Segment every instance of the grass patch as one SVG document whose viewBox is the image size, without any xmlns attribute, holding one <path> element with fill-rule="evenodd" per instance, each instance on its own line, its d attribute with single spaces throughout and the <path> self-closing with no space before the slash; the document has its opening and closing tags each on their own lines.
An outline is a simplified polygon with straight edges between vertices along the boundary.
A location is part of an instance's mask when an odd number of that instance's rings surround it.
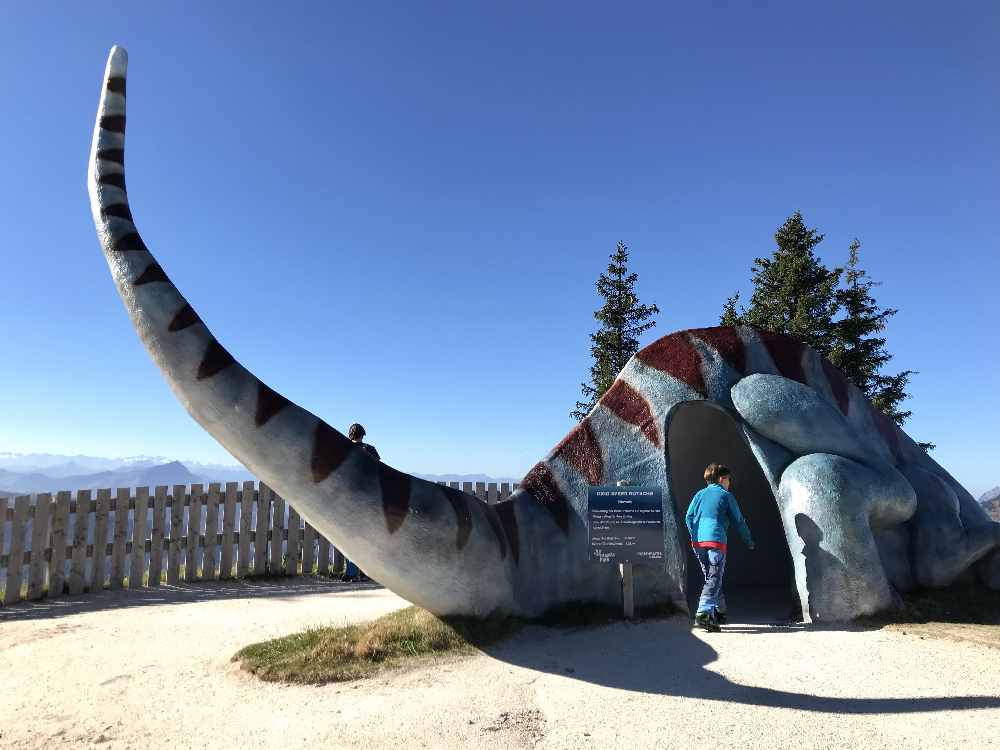
<svg viewBox="0 0 1000 750">
<path fill-rule="evenodd" d="M 471 653 L 516 632 L 523 623 L 515 618 L 438 618 L 425 610 L 411 606 L 366 623 L 339 627 L 323 627 L 244 647 L 232 659 L 241 663 L 241 667 L 265 680 L 313 684 L 354 680 L 371 676 L 381 670 L 415 662 L 448 653 L 456 654 Z"/>
<path fill-rule="evenodd" d="M 423 609 L 413 606 L 386 615 L 370 622 L 339 627 L 310 628 L 304 632 L 247 646 L 231 657 L 244 669 L 267 681 L 314 684 L 348 681 L 369 677 L 385 669 L 415 665 L 446 654 L 459 655 L 470 654 L 513 635 L 526 625 L 533 624 L 558 627 L 583 627 L 604 625 L 622 621 L 620 608 L 583 603 L 572 603 L 558 608 L 535 620 L 512 617 L 438 617 Z M 658 609 L 644 614 L 656 617 L 674 613 Z"/>
</svg>

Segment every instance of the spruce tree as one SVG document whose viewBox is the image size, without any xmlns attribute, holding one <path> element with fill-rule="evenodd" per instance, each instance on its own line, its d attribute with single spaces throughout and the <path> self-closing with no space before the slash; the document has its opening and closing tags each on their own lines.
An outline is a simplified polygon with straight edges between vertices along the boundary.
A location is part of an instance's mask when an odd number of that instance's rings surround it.
<svg viewBox="0 0 1000 750">
<path fill-rule="evenodd" d="M 747 324 L 797 338 L 825 356 L 834 344 L 833 321 L 840 305 L 836 292 L 842 269 L 828 269 L 816 256 L 812 250 L 825 238 L 814 229 L 807 228 L 800 212 L 796 211 L 775 233 L 776 248 L 770 258 L 756 258 L 752 270 L 753 292 L 749 307 L 739 313 L 735 312 L 738 294 L 728 299 L 721 318 L 724 325 Z"/>
<path fill-rule="evenodd" d="M 580 384 L 585 400 L 576 402 L 576 408 L 569 415 L 579 421 L 586 417 L 600 398 L 606 392 L 629 359 L 639 350 L 639 335 L 655 326 L 652 316 L 659 313 L 657 305 L 640 304 L 634 289 L 638 276 L 628 269 L 629 252 L 627 246 L 619 241 L 606 270 L 600 275 L 596 283 L 597 292 L 606 302 L 593 315 L 601 324 L 598 330 L 590 336 L 592 342 L 591 351 L 595 364 L 590 368 L 591 382 Z"/>
<path fill-rule="evenodd" d="M 844 287 L 837 290 L 837 297 L 845 315 L 833 325 L 834 344 L 827 356 L 841 371 L 870 398 L 874 398 L 878 388 L 877 379 L 882 368 L 892 357 L 885 348 L 886 338 L 877 335 L 885 329 L 887 320 L 898 312 L 894 309 L 880 309 L 871 292 L 872 288 L 880 284 L 869 279 L 859 265 L 860 242 L 856 238 L 849 247 L 849 258 L 844 275 Z"/>
<path fill-rule="evenodd" d="M 720 318 L 721 325 L 749 325 L 795 337 L 826 357 L 863 391 L 875 407 L 901 426 L 912 412 L 901 410 L 900 405 L 908 396 L 906 388 L 914 371 L 906 370 L 894 375 L 882 374 L 882 368 L 893 358 L 886 348 L 886 339 L 879 335 L 897 310 L 879 308 L 871 290 L 880 283 L 872 281 L 859 265 L 860 242 L 855 239 L 849 249 L 849 259 L 846 268 L 827 269 L 813 252 L 824 236 L 805 226 L 800 212 L 795 212 L 775 234 L 777 248 L 771 257 L 755 259 L 752 275 L 754 290 L 749 307 L 737 311 L 739 292 L 726 299 Z M 932 443 L 919 443 L 926 451 L 934 448 Z"/>
<path fill-rule="evenodd" d="M 744 315 L 736 311 L 738 302 L 739 304 L 740 294 L 737 290 L 735 294 L 727 299 L 720 317 L 720 325 L 725 326 L 739 326 L 745 324 Z"/>
<path fill-rule="evenodd" d="M 834 345 L 828 356 L 831 362 L 842 370 L 848 378 L 864 392 L 874 406 L 901 426 L 911 414 L 911 410 L 902 411 L 900 405 L 909 395 L 905 390 L 914 371 L 906 370 L 894 375 L 882 374 L 883 367 L 893 358 L 886 348 L 886 339 L 879 334 L 885 330 L 887 320 L 896 314 L 899 310 L 879 307 L 871 290 L 881 284 L 870 279 L 859 263 L 860 242 L 856 239 L 849 246 L 849 258 L 844 274 L 844 286 L 836 292 L 843 311 L 843 317 L 834 323 Z M 932 443 L 919 443 L 926 450 L 934 449 Z"/>
</svg>

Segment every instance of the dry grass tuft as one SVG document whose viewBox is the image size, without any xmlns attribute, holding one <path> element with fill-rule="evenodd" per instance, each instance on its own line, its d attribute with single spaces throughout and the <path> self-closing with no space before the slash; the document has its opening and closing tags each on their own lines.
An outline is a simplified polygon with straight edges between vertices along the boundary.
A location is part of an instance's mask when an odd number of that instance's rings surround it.
<svg viewBox="0 0 1000 750">
<path fill-rule="evenodd" d="M 369 677 L 384 669 L 412 665 L 447 654 L 470 654 L 510 636 L 527 624 L 569 627 L 582 627 L 602 625 L 621 620 L 621 609 L 574 602 L 533 621 L 510 617 L 475 618 L 471 617 L 438 617 L 425 610 L 412 606 L 389 614 L 367 623 L 338 627 L 313 628 L 304 632 L 245 647 L 232 657 L 245 669 L 268 681 L 314 684 L 354 680 Z M 644 613 L 648 616 L 661 617 L 672 612 L 659 610 Z"/>
<path fill-rule="evenodd" d="M 511 618 L 478 619 L 470 618 L 439 618 L 422 609 L 410 607 L 389 614 L 370 622 L 357 625 L 318 628 L 245 647 L 232 658 L 244 668 L 265 680 L 313 684 L 354 680 L 371 676 L 380 670 L 448 654 L 471 653 L 516 631 L 522 623 Z"/>
</svg>

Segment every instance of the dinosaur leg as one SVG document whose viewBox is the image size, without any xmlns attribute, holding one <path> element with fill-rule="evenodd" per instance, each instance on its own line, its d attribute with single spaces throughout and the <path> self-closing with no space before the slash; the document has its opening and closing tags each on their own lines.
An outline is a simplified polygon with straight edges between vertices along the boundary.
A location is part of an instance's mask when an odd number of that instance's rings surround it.
<svg viewBox="0 0 1000 750">
<path fill-rule="evenodd" d="M 785 471 L 780 480 L 778 497 L 787 537 L 795 566 L 796 580 L 804 616 L 813 621 L 842 621 L 889 608 L 894 605 L 895 597 L 882 565 L 873 532 L 899 524 L 913 514 L 915 500 L 913 491 L 902 475 L 887 466 L 876 470 L 853 460 L 830 454 L 816 453 L 798 458 Z"/>
</svg>

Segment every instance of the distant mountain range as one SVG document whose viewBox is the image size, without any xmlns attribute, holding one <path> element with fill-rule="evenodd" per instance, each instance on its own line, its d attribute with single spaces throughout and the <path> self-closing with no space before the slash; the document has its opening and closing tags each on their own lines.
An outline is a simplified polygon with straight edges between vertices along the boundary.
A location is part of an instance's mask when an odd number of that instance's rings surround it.
<svg viewBox="0 0 1000 750">
<path fill-rule="evenodd" d="M 78 455 L 0 453 L 0 497 L 66 490 L 113 488 L 202 483 L 206 485 L 212 482 L 246 481 L 256 479 L 244 466 L 170 460 L 160 457 L 138 456 L 113 459 Z M 414 474 L 419 477 L 436 482 L 514 482 L 519 480 L 509 478 L 496 478 L 483 474 L 456 475 L 450 474 Z"/>
<path fill-rule="evenodd" d="M 76 473 L 67 473 L 74 464 L 70 462 L 55 465 L 42 471 L 38 470 L 23 472 L 0 467 L 0 495 L 28 494 L 64 490 L 91 489 L 168 485 L 251 480 L 252 476 L 245 468 L 237 466 L 214 469 L 209 473 L 195 472 L 179 460 L 156 464 L 125 464 L 110 470 L 86 472 L 86 467 L 76 464 Z"/>
<path fill-rule="evenodd" d="M 996 522 L 1000 522 L 1000 485 L 986 492 L 979 500 L 979 501 Z"/>
</svg>

